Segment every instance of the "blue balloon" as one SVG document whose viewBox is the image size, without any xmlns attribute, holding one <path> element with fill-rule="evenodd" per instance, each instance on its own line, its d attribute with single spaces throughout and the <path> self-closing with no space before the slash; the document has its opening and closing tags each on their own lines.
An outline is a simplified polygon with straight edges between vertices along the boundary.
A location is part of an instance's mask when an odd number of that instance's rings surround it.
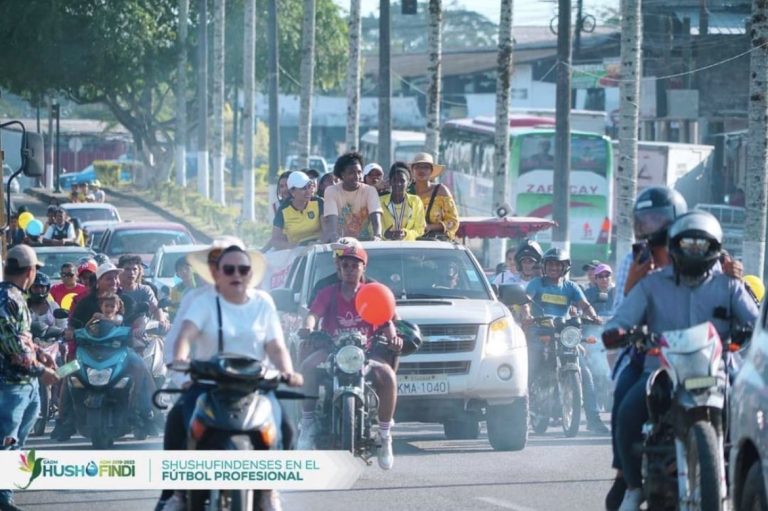
<svg viewBox="0 0 768 511">
<path fill-rule="evenodd" d="M 37 219 L 33 219 L 35 220 L 30 221 L 27 226 L 26 231 L 29 236 L 38 236 L 43 234 L 43 230 L 44 226 L 42 222 Z"/>
</svg>

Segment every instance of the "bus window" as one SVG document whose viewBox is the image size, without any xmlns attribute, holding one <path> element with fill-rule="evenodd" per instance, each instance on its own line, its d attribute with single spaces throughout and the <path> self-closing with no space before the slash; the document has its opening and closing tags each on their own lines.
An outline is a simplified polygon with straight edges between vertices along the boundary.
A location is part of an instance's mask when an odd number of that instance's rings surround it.
<svg viewBox="0 0 768 511">
<path fill-rule="evenodd" d="M 520 158 L 520 173 L 535 170 L 554 170 L 553 142 L 554 138 L 553 134 L 532 134 L 523 137 L 521 141 Z"/>
</svg>

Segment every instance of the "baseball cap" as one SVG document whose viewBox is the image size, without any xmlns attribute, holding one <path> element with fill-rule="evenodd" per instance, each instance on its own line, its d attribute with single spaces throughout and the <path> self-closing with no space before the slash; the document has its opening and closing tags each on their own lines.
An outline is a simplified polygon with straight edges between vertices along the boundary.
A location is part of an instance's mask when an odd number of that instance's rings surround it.
<svg viewBox="0 0 768 511">
<path fill-rule="evenodd" d="M 595 275 L 598 275 L 606 272 L 610 274 L 612 274 L 612 270 L 610 266 L 608 264 L 602 263 L 598 265 L 597 265 L 594 270 Z"/>
<path fill-rule="evenodd" d="M 359 245 L 349 245 L 344 248 L 337 251 L 335 255 L 339 258 L 345 258 L 345 257 L 357 259 L 367 265 L 368 258 L 367 253 L 363 247 Z"/>
<path fill-rule="evenodd" d="M 305 187 L 310 183 L 311 179 L 305 173 L 300 171 L 291 172 L 287 180 L 287 185 L 288 189 L 297 188 L 301 189 Z"/>
<path fill-rule="evenodd" d="M 34 251 L 29 245 L 19 244 L 8 250 L 6 258 L 6 269 L 15 269 L 26 268 L 34 266 L 39 268 L 45 265 L 38 260 L 35 250 Z"/>
<path fill-rule="evenodd" d="M 588 263 L 584 265 L 583 264 L 582 270 L 585 271 L 592 270 L 596 268 L 598 266 L 602 264 L 601 261 L 597 260 L 593 260 Z"/>
<path fill-rule="evenodd" d="M 370 163 L 364 167 L 363 172 L 363 176 L 367 176 L 372 170 L 377 169 L 383 173 L 383 170 L 380 164 L 376 163 Z"/>
<path fill-rule="evenodd" d="M 344 249 L 348 246 L 352 245 L 359 246 L 361 245 L 360 241 L 353 237 L 341 237 L 335 242 L 331 243 L 331 249 L 337 252 Z"/>
<path fill-rule="evenodd" d="M 95 261 L 91 260 L 82 263 L 77 267 L 77 271 L 78 277 L 82 272 L 88 271 L 93 273 L 97 273 L 98 267 Z"/>
<path fill-rule="evenodd" d="M 111 262 L 107 262 L 98 267 L 96 273 L 97 279 L 99 279 L 106 274 L 112 272 L 121 273 L 123 270 L 117 267 L 113 264 Z"/>
</svg>

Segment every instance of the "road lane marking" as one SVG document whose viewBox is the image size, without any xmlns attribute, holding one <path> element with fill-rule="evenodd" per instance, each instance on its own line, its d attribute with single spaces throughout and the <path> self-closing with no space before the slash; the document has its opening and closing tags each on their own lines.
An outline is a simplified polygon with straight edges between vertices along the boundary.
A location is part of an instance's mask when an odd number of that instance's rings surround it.
<svg viewBox="0 0 768 511">
<path fill-rule="evenodd" d="M 536 511 L 535 509 L 515 504 L 511 502 L 504 500 L 491 497 L 478 497 L 475 499 L 485 502 L 505 509 L 509 509 L 515 511 Z"/>
</svg>

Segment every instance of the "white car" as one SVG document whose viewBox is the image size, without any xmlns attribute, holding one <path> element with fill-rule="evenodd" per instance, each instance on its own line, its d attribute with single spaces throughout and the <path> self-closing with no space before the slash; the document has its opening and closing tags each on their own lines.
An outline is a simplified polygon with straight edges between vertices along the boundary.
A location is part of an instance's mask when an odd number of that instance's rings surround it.
<svg viewBox="0 0 768 511">
<path fill-rule="evenodd" d="M 203 245 L 187 244 L 189 245 L 167 245 L 159 248 L 153 257 L 148 270 L 148 276 L 156 287 L 160 294 L 159 299 L 168 297 L 170 290 L 177 283 L 175 265 L 179 258 L 184 257 L 191 252 L 202 250 L 210 247 Z"/>
<path fill-rule="evenodd" d="M 401 318 L 419 325 L 424 343 L 418 352 L 402 357 L 397 373 L 398 389 L 396 420 L 443 424 L 447 439 L 472 439 L 479 437 L 479 422 L 486 421 L 490 445 L 497 450 L 522 450 L 526 444 L 528 425 L 528 375 L 527 346 L 524 334 L 513 318 L 508 308 L 497 299 L 479 263 L 466 247 L 445 242 L 363 242 L 368 255 L 366 277 L 389 286 L 397 300 L 397 313 Z M 317 283 L 335 274 L 336 270 L 330 245 L 315 245 L 293 262 L 284 288 L 271 291 L 278 310 L 306 316 Z"/>
<path fill-rule="evenodd" d="M 13 173 L 13 169 L 7 163 L 3 163 L 3 187 L 4 194 L 7 189 L 8 182 L 10 178 Z M 11 193 L 20 193 L 20 186 L 19 181 L 23 174 L 21 174 L 11 182 Z"/>
<path fill-rule="evenodd" d="M 78 218 L 82 225 L 87 222 L 98 221 L 107 221 L 117 223 L 122 222 L 121 218 L 117 209 L 113 205 L 106 203 L 64 203 L 60 205 L 67 213 L 70 218 Z"/>
</svg>

